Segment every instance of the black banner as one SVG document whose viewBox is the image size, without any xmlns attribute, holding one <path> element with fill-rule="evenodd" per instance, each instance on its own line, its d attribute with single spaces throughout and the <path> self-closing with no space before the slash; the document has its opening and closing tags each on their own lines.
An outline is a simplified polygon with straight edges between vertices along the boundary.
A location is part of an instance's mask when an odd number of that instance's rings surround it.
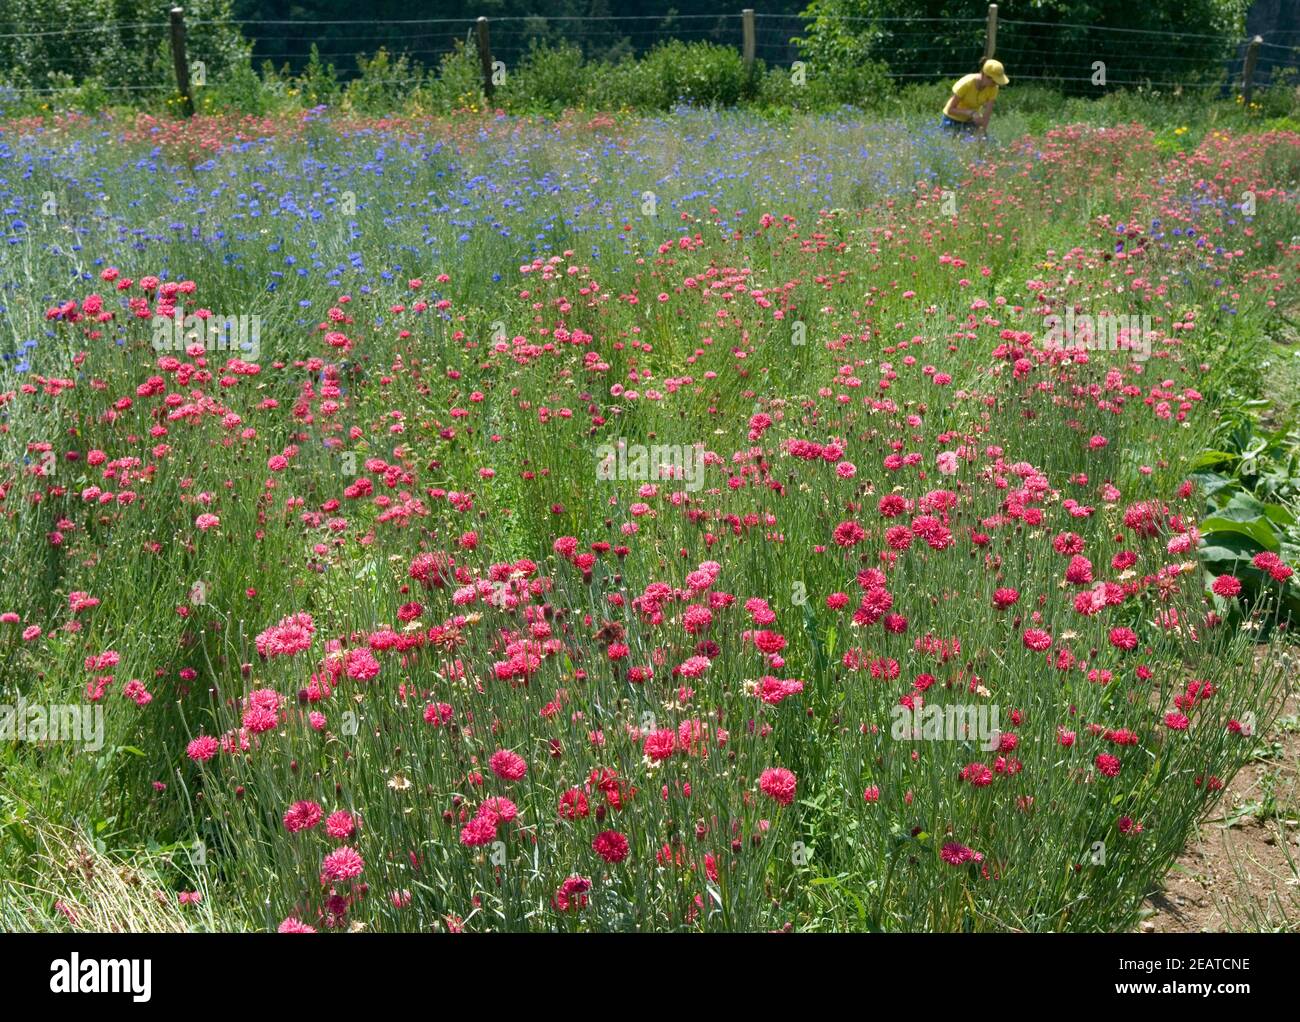
<svg viewBox="0 0 1300 1022">
<path fill-rule="evenodd" d="M 611 994 L 625 999 L 636 973 L 660 958 L 610 958 L 610 952 L 658 954 L 761 955 L 761 961 L 779 962 L 782 976 L 816 976 L 819 984 L 868 977 L 876 990 L 897 976 L 903 997 L 934 996 L 960 1011 L 963 996 L 971 996 L 970 1008 L 986 1005 L 991 984 L 1014 993 L 1018 1001 L 1041 994 L 1045 1004 L 1116 1005 L 1126 1002 L 1210 1002 L 1222 1006 L 1294 996 L 1294 960 L 1300 944 L 1295 937 L 1251 934 L 1103 935 L 610 935 L 610 939 L 563 935 L 186 935 L 41 934 L 0 936 L 0 976 L 9 995 L 19 1001 L 108 1002 L 129 1012 L 187 1008 L 223 992 L 261 1009 L 314 1002 L 336 1011 L 353 1006 L 370 1010 L 387 999 L 404 977 L 426 976 L 442 989 L 495 989 L 507 975 L 511 989 L 525 989 L 531 979 L 550 996 L 558 985 L 581 988 L 585 999 L 607 985 Z M 673 984 L 697 971 L 682 959 Z"/>
</svg>

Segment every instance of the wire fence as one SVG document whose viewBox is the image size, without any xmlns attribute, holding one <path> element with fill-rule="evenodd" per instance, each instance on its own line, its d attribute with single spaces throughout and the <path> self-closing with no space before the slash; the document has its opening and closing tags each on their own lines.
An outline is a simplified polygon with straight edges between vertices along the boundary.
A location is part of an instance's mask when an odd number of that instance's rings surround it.
<svg viewBox="0 0 1300 1022">
<path fill-rule="evenodd" d="M 1008 19 L 997 23 L 995 52 L 1015 81 L 1053 84 L 1066 89 L 1153 87 L 1163 89 L 1215 87 L 1225 91 L 1241 84 L 1250 41 L 1209 34 Z M 252 62 L 299 74 L 315 51 L 345 82 L 360 75 L 358 57 L 384 50 L 392 57 L 405 56 L 416 65 L 410 83 L 416 84 L 420 68 L 431 68 L 459 45 L 475 46 L 476 19 L 414 18 L 397 20 L 187 20 L 186 31 L 192 53 L 201 51 L 207 34 L 237 32 L 251 48 Z M 567 44 L 580 50 L 584 59 L 607 61 L 642 55 L 663 41 L 708 42 L 741 49 L 744 16 L 738 11 L 711 15 L 508 17 L 490 19 L 491 55 L 509 67 L 523 61 L 535 46 Z M 887 64 L 889 77 L 900 83 L 955 77 L 977 70 L 985 51 L 986 18 L 856 18 L 840 19 L 870 40 L 870 54 Z M 155 21 L 38 28 L 0 24 L 0 81 L 16 77 L 25 52 L 69 42 L 104 47 L 150 46 L 159 53 L 166 49 L 170 22 Z M 771 67 L 787 66 L 805 57 L 799 42 L 809 27 L 801 16 L 754 13 L 753 57 Z M 1300 68 L 1300 30 L 1265 32 L 1256 53 L 1253 81 L 1261 88 Z M 167 59 L 155 59 L 156 80 L 104 82 L 97 87 L 126 95 L 176 92 Z M 61 83 L 0 88 L 2 95 L 55 95 L 77 87 Z M 76 53 L 69 48 L 69 67 Z"/>
</svg>

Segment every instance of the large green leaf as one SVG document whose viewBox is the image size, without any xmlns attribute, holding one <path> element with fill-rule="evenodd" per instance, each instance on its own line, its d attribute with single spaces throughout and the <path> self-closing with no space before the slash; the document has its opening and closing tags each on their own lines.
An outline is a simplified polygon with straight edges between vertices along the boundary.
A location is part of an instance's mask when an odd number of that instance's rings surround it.
<svg viewBox="0 0 1300 1022">
<path fill-rule="evenodd" d="M 1295 515 L 1287 508 L 1281 504 L 1269 503 L 1265 505 L 1266 509 L 1265 514 L 1268 519 L 1283 526 L 1292 526 L 1296 525 L 1297 520 Z"/>
<path fill-rule="evenodd" d="M 1265 549 L 1275 552 L 1280 548 L 1280 538 L 1274 525 L 1264 518 L 1247 521 L 1236 521 L 1220 516 L 1213 516 L 1204 520 L 1200 524 L 1202 537 L 1207 546 L 1221 543 L 1223 534 L 1236 534 L 1248 537 Z"/>
<path fill-rule="evenodd" d="M 1216 512 L 1216 516 L 1238 522 L 1248 522 L 1265 516 L 1267 512 L 1267 506 L 1249 493 L 1242 491 L 1234 494 L 1229 502 Z"/>
<path fill-rule="evenodd" d="M 1201 470 L 1235 461 L 1239 456 L 1230 452 L 1214 450 L 1204 450 L 1193 459 L 1190 467 L 1194 474 L 1201 474 Z"/>
<path fill-rule="evenodd" d="M 1276 551 L 1278 547 L 1269 547 L 1257 539 L 1248 531 L 1252 526 L 1243 526 L 1239 523 L 1226 523 L 1230 528 L 1207 530 L 1203 521 L 1202 526 L 1201 546 L 1198 553 L 1202 560 L 1215 561 L 1251 558 L 1262 550 L 1269 549 Z"/>
<path fill-rule="evenodd" d="M 1213 497 L 1225 490 L 1240 485 L 1236 479 L 1214 472 L 1203 471 L 1191 473 L 1191 478 L 1198 483 L 1206 497 Z"/>
</svg>

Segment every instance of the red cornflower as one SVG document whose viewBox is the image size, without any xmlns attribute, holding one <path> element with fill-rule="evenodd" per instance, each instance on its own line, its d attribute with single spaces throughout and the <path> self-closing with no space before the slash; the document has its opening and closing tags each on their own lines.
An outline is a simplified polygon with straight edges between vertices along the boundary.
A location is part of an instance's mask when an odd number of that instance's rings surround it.
<svg viewBox="0 0 1300 1022">
<path fill-rule="evenodd" d="M 987 765 L 977 762 L 971 762 L 960 773 L 960 779 L 969 783 L 975 787 L 982 787 L 990 785 L 993 779 L 993 772 Z"/>
<path fill-rule="evenodd" d="M 589 878 L 575 874 L 565 879 L 555 893 L 552 900 L 553 907 L 562 912 L 572 909 L 580 909 L 585 907 L 587 903 L 586 892 L 590 890 L 592 884 Z"/>
<path fill-rule="evenodd" d="M 1236 577 L 1229 575 L 1220 575 L 1214 581 L 1211 587 L 1214 593 L 1224 598 L 1234 598 L 1241 592 L 1242 584 Z"/>
<path fill-rule="evenodd" d="M 857 522 L 850 520 L 838 524 L 833 532 L 833 539 L 836 544 L 843 547 L 851 547 L 865 538 L 865 530 Z"/>
<path fill-rule="evenodd" d="M 1020 594 L 1016 589 L 1007 587 L 1001 587 L 995 590 L 992 600 L 994 606 L 999 610 L 1004 610 L 1018 602 L 1020 598 Z"/>
<path fill-rule="evenodd" d="M 1115 648 L 1123 650 L 1131 650 L 1137 647 L 1138 641 L 1138 636 L 1132 629 L 1125 627 L 1117 627 L 1111 629 L 1109 633 L 1109 641 Z"/>
<path fill-rule="evenodd" d="M 593 850 L 597 852 L 607 863 L 616 864 L 626 859 L 629 853 L 629 844 L 627 838 L 621 833 L 611 830 L 606 830 L 598 834 L 592 843 Z"/>
<path fill-rule="evenodd" d="M 470 847 L 482 846 L 491 842 L 497 838 L 497 824 L 495 818 L 485 815 L 480 815 L 473 818 L 461 831 L 460 840 L 463 845 Z"/>
<path fill-rule="evenodd" d="M 676 738 L 675 732 L 670 729 L 663 729 L 647 735 L 644 741 L 643 748 L 645 755 L 654 761 L 661 761 L 670 758 L 674 750 Z"/>
<path fill-rule="evenodd" d="M 589 814 L 589 805 L 586 795 L 577 787 L 569 789 L 561 795 L 558 804 L 558 813 L 561 818 L 570 819 L 586 818 Z"/>
<path fill-rule="evenodd" d="M 1051 634 L 1041 629 L 1032 628 L 1024 630 L 1023 641 L 1025 648 L 1035 651 L 1042 652 L 1050 648 L 1053 640 Z"/>
</svg>

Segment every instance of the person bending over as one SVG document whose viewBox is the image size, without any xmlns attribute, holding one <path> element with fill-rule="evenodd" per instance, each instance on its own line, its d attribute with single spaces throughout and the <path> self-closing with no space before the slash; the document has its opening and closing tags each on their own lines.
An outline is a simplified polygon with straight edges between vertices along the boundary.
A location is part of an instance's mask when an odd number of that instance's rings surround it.
<svg viewBox="0 0 1300 1022">
<path fill-rule="evenodd" d="M 952 87 L 952 92 L 943 109 L 943 128 L 958 134 L 986 133 L 993 106 L 1000 87 L 1010 83 L 1001 62 L 991 59 L 984 62 L 979 73 L 969 74 L 958 80 Z"/>
</svg>

